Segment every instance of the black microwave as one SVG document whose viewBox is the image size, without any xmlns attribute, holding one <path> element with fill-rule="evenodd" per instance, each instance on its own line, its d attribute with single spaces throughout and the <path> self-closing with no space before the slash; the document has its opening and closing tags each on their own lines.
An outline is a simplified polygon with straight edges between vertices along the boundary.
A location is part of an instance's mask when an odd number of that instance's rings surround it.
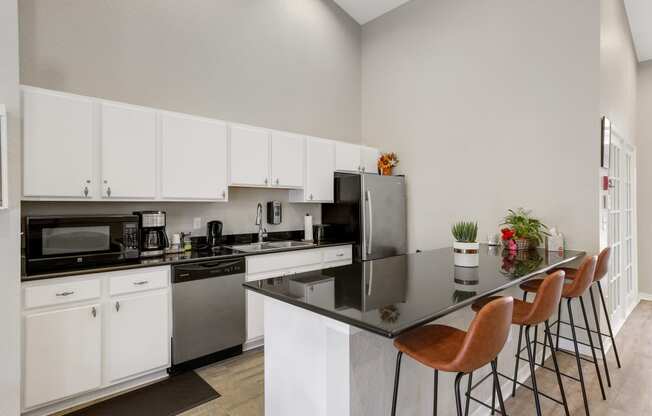
<svg viewBox="0 0 652 416">
<path fill-rule="evenodd" d="M 75 270 L 113 265 L 137 260 L 139 256 L 138 217 L 131 215 L 104 215 L 100 216 L 41 216 L 25 217 L 25 243 L 26 275 Z"/>
</svg>

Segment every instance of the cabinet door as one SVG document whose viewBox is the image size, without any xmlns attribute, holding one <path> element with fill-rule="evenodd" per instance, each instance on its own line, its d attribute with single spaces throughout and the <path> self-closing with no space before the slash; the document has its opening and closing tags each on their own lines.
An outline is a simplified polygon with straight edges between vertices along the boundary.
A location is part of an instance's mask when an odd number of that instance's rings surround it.
<svg viewBox="0 0 652 416">
<path fill-rule="evenodd" d="M 352 171 L 357 172 L 361 170 L 361 155 L 360 146 L 354 144 L 342 142 L 336 142 L 336 171 Z"/>
<path fill-rule="evenodd" d="M 24 321 L 24 372 L 23 377 L 24 389 L 23 393 L 24 407 L 29 408 L 33 406 L 79 393 L 99 387 L 101 383 L 101 322 L 98 304 L 27 315 Z"/>
<path fill-rule="evenodd" d="M 165 113 L 161 115 L 162 175 L 162 197 L 173 199 L 227 200 L 227 190 L 227 135 L 226 124 L 218 121 L 193 117 L 180 114 Z"/>
<path fill-rule="evenodd" d="M 170 335 L 168 324 L 169 318 L 169 310 L 168 291 L 160 291 L 138 296 L 119 298 L 113 298 L 109 303 L 108 343 L 107 347 L 108 361 L 108 375 L 111 382 L 151 370 L 165 366 L 169 363 Z"/>
<path fill-rule="evenodd" d="M 121 104 L 101 103 L 101 124 L 102 198 L 146 198 L 153 199 L 156 194 L 156 113 L 152 110 Z"/>
<path fill-rule="evenodd" d="M 270 141 L 269 132 L 265 130 L 246 126 L 232 125 L 230 129 L 230 182 L 232 185 L 253 186 L 269 186 L 269 151 Z"/>
<path fill-rule="evenodd" d="M 303 186 L 303 172 L 305 155 L 304 150 L 304 137 L 287 133 L 273 132 L 271 143 L 271 169 L 272 167 L 271 182 L 272 186 L 290 188 L 299 188 Z"/>
<path fill-rule="evenodd" d="M 378 173 L 377 162 L 380 155 L 378 149 L 368 147 L 364 146 L 360 146 L 360 153 L 361 165 L 363 172 L 370 173 Z"/>
<path fill-rule="evenodd" d="M 306 185 L 305 194 L 307 202 L 332 202 L 334 197 L 334 179 L 335 157 L 335 143 L 329 140 L 313 138 L 308 138 L 306 145 Z"/>
<path fill-rule="evenodd" d="M 91 188 L 93 155 L 92 150 L 93 128 L 93 102 L 86 98 L 33 89 L 23 89 L 23 192 L 25 196 L 64 198 L 88 198 L 92 196 Z"/>
<path fill-rule="evenodd" d="M 246 292 L 246 337 L 247 343 L 258 341 L 264 336 L 264 297 L 261 295 L 248 290 Z M 277 276 L 281 276 L 280 272 Z"/>
</svg>

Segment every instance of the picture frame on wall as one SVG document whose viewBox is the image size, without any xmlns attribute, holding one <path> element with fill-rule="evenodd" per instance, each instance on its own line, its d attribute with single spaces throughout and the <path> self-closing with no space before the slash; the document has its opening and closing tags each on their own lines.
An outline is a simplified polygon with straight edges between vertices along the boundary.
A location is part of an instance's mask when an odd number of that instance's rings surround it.
<svg viewBox="0 0 652 416">
<path fill-rule="evenodd" d="M 610 154 L 611 132 L 611 122 L 605 115 L 602 119 L 601 130 L 601 167 L 607 169 L 609 168 Z"/>
</svg>

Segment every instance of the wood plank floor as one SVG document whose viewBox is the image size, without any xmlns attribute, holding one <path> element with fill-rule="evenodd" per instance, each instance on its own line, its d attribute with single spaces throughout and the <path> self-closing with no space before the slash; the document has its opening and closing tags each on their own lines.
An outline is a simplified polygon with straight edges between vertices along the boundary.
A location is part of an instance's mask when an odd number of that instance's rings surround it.
<svg viewBox="0 0 652 416">
<path fill-rule="evenodd" d="M 602 401 L 594 367 L 589 363 L 584 363 L 584 373 L 588 383 L 588 392 L 592 416 L 619 416 L 652 415 L 652 302 L 645 302 L 640 303 L 624 325 L 617 338 L 617 343 L 623 368 L 618 370 L 612 351 L 608 356 L 609 367 L 612 380 L 612 388 L 606 388 L 607 401 Z M 184 413 L 183 416 L 260 416 L 264 415 L 263 384 L 263 352 L 253 351 L 231 360 L 198 370 L 199 374 L 221 394 L 220 398 Z M 508 415 L 535 415 L 533 398 L 530 392 L 521 388 L 514 397 L 506 401 Z M 584 415 L 580 385 L 572 380 L 564 379 L 566 389 L 571 415 Z M 537 380 L 542 391 L 549 392 L 554 396 L 559 395 L 555 374 L 540 369 L 537 373 Z M 563 407 L 542 398 L 543 413 L 547 416 L 564 416 Z M 562 371 L 576 375 L 575 359 L 565 354 L 558 354 Z"/>
</svg>

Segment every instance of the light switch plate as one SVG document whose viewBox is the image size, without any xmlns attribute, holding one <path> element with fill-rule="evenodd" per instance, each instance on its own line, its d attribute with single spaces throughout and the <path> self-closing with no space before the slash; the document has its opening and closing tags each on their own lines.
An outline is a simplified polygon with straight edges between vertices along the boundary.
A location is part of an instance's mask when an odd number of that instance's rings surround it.
<svg viewBox="0 0 652 416">
<path fill-rule="evenodd" d="M 197 230 L 201 228 L 202 224 L 202 218 L 200 217 L 195 217 L 193 220 L 193 229 Z"/>
</svg>

